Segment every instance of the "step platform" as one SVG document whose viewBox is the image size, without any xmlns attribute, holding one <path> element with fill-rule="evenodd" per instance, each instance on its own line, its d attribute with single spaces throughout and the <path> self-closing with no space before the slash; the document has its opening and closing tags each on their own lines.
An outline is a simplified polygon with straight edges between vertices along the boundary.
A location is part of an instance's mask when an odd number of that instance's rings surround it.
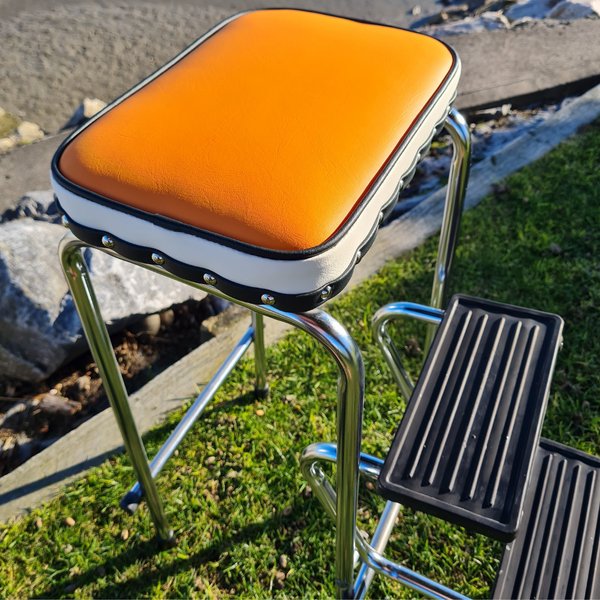
<svg viewBox="0 0 600 600">
<path fill-rule="evenodd" d="M 504 542 L 513 541 L 520 524 L 526 489 L 535 458 L 557 353 L 562 341 L 563 320 L 555 315 L 457 294 L 451 299 L 378 480 L 380 494 L 385 498 L 425 512 Z"/>
<path fill-rule="evenodd" d="M 541 439 L 524 508 L 523 524 L 515 541 L 505 547 L 492 598 L 497 599 L 561 599 L 600 598 L 600 518 L 600 459 L 557 443 Z"/>
</svg>

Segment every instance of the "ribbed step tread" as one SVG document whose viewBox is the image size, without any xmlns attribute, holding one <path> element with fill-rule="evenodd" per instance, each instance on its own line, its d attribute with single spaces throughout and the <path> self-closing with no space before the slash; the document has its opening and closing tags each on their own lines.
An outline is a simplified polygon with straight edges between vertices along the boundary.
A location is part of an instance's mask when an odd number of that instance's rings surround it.
<svg viewBox="0 0 600 600">
<path fill-rule="evenodd" d="M 541 438 L 525 504 L 523 526 L 514 542 L 505 547 L 492 598 L 503 599 L 567 599 L 600 598 L 599 548 L 600 544 L 600 459 L 551 441 Z"/>
<path fill-rule="evenodd" d="M 562 320 L 559 316 L 465 296 L 457 295 L 451 299 L 379 478 L 380 493 L 384 498 L 405 504 L 505 542 L 514 540 L 520 520 L 527 482 L 534 461 L 556 356 L 561 340 Z"/>
</svg>

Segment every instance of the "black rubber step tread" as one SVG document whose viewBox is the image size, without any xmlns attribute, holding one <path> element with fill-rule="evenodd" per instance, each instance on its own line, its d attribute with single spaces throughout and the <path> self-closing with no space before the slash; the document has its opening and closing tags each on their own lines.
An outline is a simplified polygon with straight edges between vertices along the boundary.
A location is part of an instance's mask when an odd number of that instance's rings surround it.
<svg viewBox="0 0 600 600">
<path fill-rule="evenodd" d="M 492 598 L 503 599 L 565 599 L 600 598 L 600 518 L 600 459 L 557 443 L 541 438 L 525 504 L 523 526 L 515 541 L 505 547 Z"/>
<path fill-rule="evenodd" d="M 514 539 L 520 522 L 526 487 L 535 457 L 556 357 L 562 338 L 563 321 L 559 316 L 456 294 L 450 301 L 379 478 L 379 489 L 383 497 L 439 517 L 504 542 Z"/>
</svg>

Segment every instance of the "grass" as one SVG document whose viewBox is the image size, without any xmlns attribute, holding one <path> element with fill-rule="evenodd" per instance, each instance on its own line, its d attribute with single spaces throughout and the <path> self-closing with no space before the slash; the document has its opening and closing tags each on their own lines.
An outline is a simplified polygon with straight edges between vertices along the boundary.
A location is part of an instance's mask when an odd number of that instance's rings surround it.
<svg viewBox="0 0 600 600">
<path fill-rule="evenodd" d="M 333 597 L 334 531 L 319 504 L 307 491 L 298 466 L 299 453 L 311 442 L 334 439 L 336 369 L 331 359 L 307 336 L 297 331 L 267 351 L 272 395 L 268 401 L 256 402 L 253 397 L 252 361 L 247 359 L 237 368 L 160 477 L 158 486 L 179 539 L 178 549 L 156 554 L 152 528 L 145 504 L 133 518 L 119 511 L 117 502 L 134 480 L 128 457 L 119 455 L 81 478 L 49 504 L 0 528 L 0 596 L 5 597 L 273 597 Z M 561 314 L 566 321 L 564 350 L 559 354 L 543 435 L 600 456 L 600 364 L 600 125 L 599 121 L 545 157 L 507 180 L 508 193 L 488 198 L 464 217 L 452 288 L 457 291 Z M 362 349 L 367 367 L 364 450 L 382 456 L 404 409 L 389 372 L 370 338 L 370 318 L 376 309 L 389 301 L 404 299 L 427 303 L 437 243 L 433 238 L 331 305 L 329 310 L 348 327 Z M 502 549 L 500 544 L 404 508 L 389 547 L 389 555 L 415 569 L 477 599 L 489 595 Z M 361 490 L 361 527 L 372 533 L 381 501 L 365 488 Z M 385 579 L 376 577 L 370 597 L 412 597 L 409 591 Z M 144 438 L 152 456 L 179 418 L 177 414 Z M 423 330 L 415 324 L 405 324 L 397 330 L 397 340 L 423 339 Z M 409 370 L 416 375 L 422 357 L 406 356 Z M 277 584 L 276 571 L 287 573 L 283 590 Z M 287 566 L 281 567 L 280 556 L 287 556 Z M 70 527 L 64 523 L 69 516 L 76 522 Z"/>
</svg>

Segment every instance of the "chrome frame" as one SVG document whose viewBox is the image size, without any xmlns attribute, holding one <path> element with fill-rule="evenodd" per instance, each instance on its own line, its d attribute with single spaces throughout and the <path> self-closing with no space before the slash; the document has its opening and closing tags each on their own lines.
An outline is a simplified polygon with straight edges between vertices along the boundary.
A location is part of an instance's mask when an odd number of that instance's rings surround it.
<svg viewBox="0 0 600 600">
<path fill-rule="evenodd" d="M 444 309 L 447 301 L 447 285 L 451 275 L 452 265 L 459 232 L 470 169 L 471 157 L 471 139 L 469 127 L 465 119 L 456 109 L 452 109 L 445 122 L 445 128 L 451 136 L 453 143 L 453 154 L 447 187 L 444 213 L 441 228 L 430 306 L 439 309 Z M 431 345 L 437 329 L 437 324 L 429 324 L 424 349 L 426 355 Z"/>
<path fill-rule="evenodd" d="M 392 303 L 382 308 L 373 316 L 372 330 L 374 339 L 380 348 L 404 399 L 408 402 L 414 388 L 414 384 L 403 365 L 401 356 L 387 331 L 387 325 L 391 320 L 401 318 L 412 318 L 428 324 L 424 353 L 428 352 L 443 316 L 448 292 L 447 288 L 459 232 L 470 168 L 471 150 L 471 140 L 469 126 L 458 110 L 452 109 L 443 124 L 453 140 L 453 155 L 447 189 L 431 297 L 431 307 L 407 302 Z M 365 598 L 376 572 L 383 574 L 426 596 L 440 600 L 467 598 L 454 591 L 387 559 L 383 555 L 401 506 L 387 501 L 370 545 L 357 531 L 355 535 L 357 549 L 361 562 L 358 574 L 354 581 L 350 596 L 359 599 Z M 330 517 L 335 520 L 339 499 L 319 466 L 320 462 L 337 463 L 337 454 L 334 444 L 312 444 L 304 450 L 300 461 L 302 472 Z M 364 477 L 376 481 L 383 464 L 382 460 L 360 453 L 359 471 Z"/>
<path fill-rule="evenodd" d="M 157 265 L 140 263 L 119 255 L 109 248 L 97 248 L 112 256 L 233 302 L 252 310 L 252 324 L 215 375 L 193 404 L 150 464 L 128 401 L 128 397 L 82 252 L 89 245 L 68 233 L 59 244 L 60 261 L 93 356 L 96 362 L 138 481 L 120 502 L 126 510 L 133 513 L 144 495 L 155 525 L 158 539 L 166 546 L 176 545 L 174 533 L 170 527 L 155 483 L 156 477 L 233 368 L 253 341 L 256 373 L 256 394 L 265 398 L 268 392 L 264 343 L 263 318 L 267 316 L 287 323 L 308 333 L 326 348 L 335 360 L 339 371 L 337 394 L 337 444 L 316 444 L 306 449 L 301 460 L 304 475 L 314 487 L 317 496 L 336 523 L 336 550 L 335 579 L 338 598 L 364 598 L 376 570 L 416 590 L 435 598 L 464 598 L 450 590 L 382 557 L 400 507 L 392 502 L 387 504 L 371 546 L 356 531 L 359 471 L 374 481 L 378 476 L 382 461 L 360 453 L 364 396 L 364 365 L 358 346 L 340 323 L 320 309 L 301 314 L 286 313 L 268 305 L 255 306 L 229 297 L 213 287 L 180 278 Z M 419 316 L 430 324 L 427 349 L 439 322 L 441 312 L 434 309 L 443 305 L 460 222 L 469 170 L 470 140 L 468 127 L 460 114 L 453 109 L 446 119 L 445 126 L 453 138 L 454 148 L 432 295 L 433 309 L 404 303 L 402 316 Z M 410 392 L 412 384 L 391 341 L 386 347 L 386 322 L 400 314 L 392 312 L 379 322 L 377 338 L 404 395 Z M 337 494 L 316 465 L 319 460 L 336 463 L 339 456 L 336 480 Z M 355 547 L 362 561 L 358 576 L 354 579 Z M 68 218 L 62 220 L 68 227 Z"/>
<path fill-rule="evenodd" d="M 267 316 L 292 325 L 310 334 L 330 352 L 338 367 L 339 373 L 337 393 L 337 452 L 340 457 L 336 484 L 339 491 L 336 502 L 336 562 L 335 575 L 339 598 L 349 598 L 352 591 L 354 562 L 355 529 L 358 489 L 358 471 L 362 426 L 362 416 L 364 397 L 364 367 L 359 348 L 342 325 L 325 312 L 317 309 L 303 314 L 286 313 L 268 305 L 254 306 L 229 297 L 210 286 L 184 280 L 156 265 L 143 264 L 123 257 L 108 248 L 98 249 L 112 256 L 233 302 L 252 310 L 259 318 L 254 317 L 253 326 L 244 335 L 225 363 L 193 405 L 150 465 L 135 423 L 125 388 L 82 252 L 88 245 L 69 233 L 62 240 L 59 247 L 59 257 L 93 356 L 96 362 L 140 486 L 139 493 L 134 486 L 122 502 L 133 505 L 128 510 L 133 510 L 142 490 L 148 504 L 159 540 L 165 545 L 170 546 L 176 544 L 174 534 L 168 523 L 154 479 L 176 447 L 250 343 L 254 339 L 255 347 L 257 382 L 256 386 L 260 391 L 266 389 L 262 317 Z"/>
</svg>

